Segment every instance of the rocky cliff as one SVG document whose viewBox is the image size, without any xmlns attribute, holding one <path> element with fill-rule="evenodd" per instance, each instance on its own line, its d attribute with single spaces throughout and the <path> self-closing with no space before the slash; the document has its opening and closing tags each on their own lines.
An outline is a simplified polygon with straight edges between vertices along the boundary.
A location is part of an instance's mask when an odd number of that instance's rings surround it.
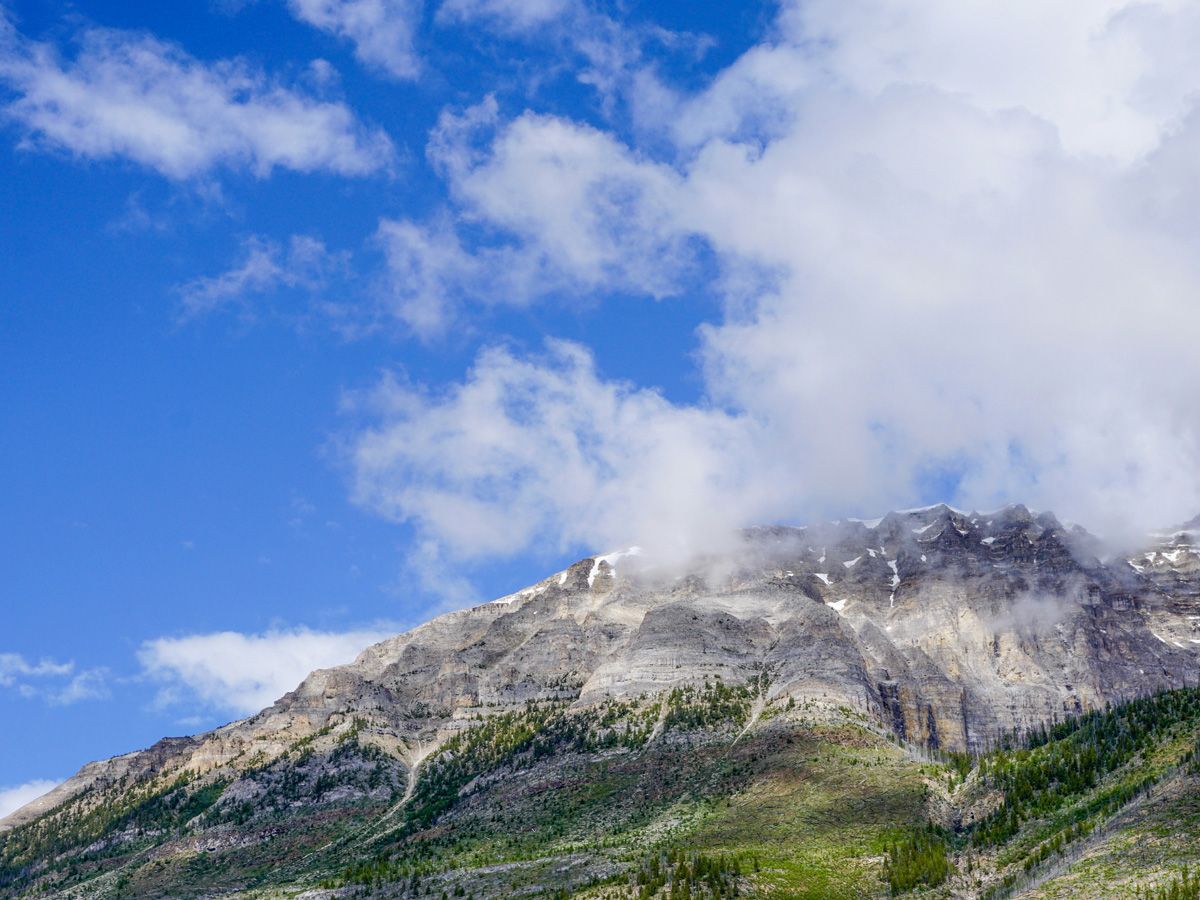
<svg viewBox="0 0 1200 900">
<path fill-rule="evenodd" d="M 663 572 L 635 549 L 582 560 L 537 584 L 488 604 L 452 613 L 369 648 L 350 665 L 318 672 L 260 714 L 197 737 L 167 740 L 146 751 L 87 767 L 48 797 L 4 820 L 9 829 L 73 804 L 83 809 L 117 786 L 123 791 L 180 777 L 219 785 L 217 800 L 226 807 L 262 801 L 283 780 L 300 802 L 354 801 L 391 798 L 400 809 L 416 791 L 424 761 L 483 719 L 545 705 L 584 710 L 620 703 L 649 711 L 655 698 L 682 687 L 715 684 L 740 687 L 747 702 L 745 730 L 767 706 L 782 704 L 853 715 L 908 744 L 943 750 L 984 751 L 1006 735 L 1115 702 L 1197 682 L 1200 647 L 1200 559 L 1195 524 L 1153 536 L 1151 546 L 1130 558 L 1105 558 L 1100 543 L 1083 530 L 1017 505 L 983 515 L 940 506 L 891 513 L 878 520 L 750 530 L 728 555 L 698 561 L 689 574 Z M 309 771 L 285 760 L 319 751 L 328 759 L 351 735 L 367 751 L 342 761 L 363 777 L 327 764 Z M 652 738 L 663 723 L 646 721 Z"/>
</svg>

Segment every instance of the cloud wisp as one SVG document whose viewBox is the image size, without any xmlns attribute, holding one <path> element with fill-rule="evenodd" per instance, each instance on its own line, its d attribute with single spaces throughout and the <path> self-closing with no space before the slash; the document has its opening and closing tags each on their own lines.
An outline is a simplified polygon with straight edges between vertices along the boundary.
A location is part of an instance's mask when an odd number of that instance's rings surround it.
<svg viewBox="0 0 1200 900">
<path fill-rule="evenodd" d="M 234 307 L 245 317 L 254 317 L 255 311 L 251 303 L 254 298 L 267 296 L 284 289 L 300 289 L 309 293 L 319 292 L 328 283 L 330 276 L 344 268 L 348 256 L 329 251 L 320 239 L 305 235 L 293 235 L 285 246 L 265 238 L 254 236 L 243 241 L 241 259 L 230 268 L 216 275 L 197 278 L 179 286 L 180 318 L 189 320 Z"/>
<path fill-rule="evenodd" d="M 389 169 L 395 154 L 390 140 L 382 131 L 365 126 L 345 104 L 318 99 L 273 79 L 240 60 L 202 62 L 175 45 L 145 34 L 95 27 L 84 28 L 77 35 L 78 49 L 69 58 L 51 44 L 27 40 L 0 12 L 0 80 L 15 96 L 4 113 L 25 132 L 24 146 L 64 152 L 81 159 L 125 159 L 148 167 L 173 180 L 195 179 L 219 167 L 246 170 L 261 178 L 277 169 L 361 176 Z"/>
<path fill-rule="evenodd" d="M 33 663 L 21 654 L 6 652 L 0 654 L 0 688 L 11 689 L 23 698 L 40 700 L 54 706 L 64 706 L 87 700 L 106 699 L 109 695 L 109 671 L 103 667 L 78 670 L 74 662 L 59 662 L 44 658 Z"/>
<path fill-rule="evenodd" d="M 420 61 L 414 45 L 415 34 L 422 12 L 422 4 L 417 0 L 288 0 L 288 7 L 296 19 L 351 43 L 358 61 L 398 79 L 413 79 L 420 73 Z"/>
</svg>

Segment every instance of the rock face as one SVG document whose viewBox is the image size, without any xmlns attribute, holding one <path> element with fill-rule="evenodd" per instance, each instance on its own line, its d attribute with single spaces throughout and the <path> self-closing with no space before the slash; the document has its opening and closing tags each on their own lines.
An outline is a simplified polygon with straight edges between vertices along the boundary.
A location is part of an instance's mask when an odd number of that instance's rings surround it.
<svg viewBox="0 0 1200 900">
<path fill-rule="evenodd" d="M 665 577 L 634 552 L 585 559 L 529 588 L 488 604 L 449 614 L 369 648 L 351 665 L 314 672 L 295 690 L 255 716 L 200 736 L 163 742 L 148 750 L 87 767 L 48 798 L 4 821 L 10 828 L 88 789 L 170 772 L 242 771 L 260 767 L 302 740 L 370 721 L 371 741 L 413 773 L 429 753 L 475 718 L 537 700 L 568 700 L 579 706 L 655 693 L 717 676 L 731 684 L 754 682 L 769 700 L 785 697 L 865 713 L 910 742 L 948 749 L 983 750 L 1007 733 L 1133 696 L 1198 682 L 1200 655 L 1200 556 L 1194 527 L 1158 536 L 1159 544 L 1132 560 L 1100 560 L 1097 542 L 1084 531 L 1016 506 L 983 515 L 938 507 L 893 513 L 873 522 L 850 521 L 805 528 L 763 528 L 745 533 L 743 546 L 729 558 L 708 560 L 690 575 Z"/>
</svg>

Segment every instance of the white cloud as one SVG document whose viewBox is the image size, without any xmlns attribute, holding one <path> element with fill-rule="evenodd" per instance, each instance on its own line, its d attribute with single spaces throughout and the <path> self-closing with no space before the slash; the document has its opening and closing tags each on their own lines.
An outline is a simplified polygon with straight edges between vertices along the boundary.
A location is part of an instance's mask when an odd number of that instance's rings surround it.
<svg viewBox="0 0 1200 900">
<path fill-rule="evenodd" d="M 443 333 L 452 320 L 461 296 L 476 296 L 473 286 L 477 284 L 484 268 L 480 261 L 465 250 L 455 231 L 441 223 L 426 225 L 406 220 L 381 220 L 375 239 L 383 253 L 386 264 L 386 275 L 382 298 L 386 313 L 397 318 L 419 335 L 427 337 Z"/>
<path fill-rule="evenodd" d="M 594 89 L 606 116 L 613 119 L 623 105 L 640 106 L 649 83 L 640 76 L 653 71 L 664 55 L 694 59 L 702 57 L 716 42 L 708 36 L 672 31 L 652 24 L 639 22 L 625 10 L 611 16 L 601 10 L 602 5 L 576 0 L 444 0 L 435 18 L 440 25 L 466 25 L 474 35 L 484 28 L 504 38 L 524 41 L 529 46 L 553 54 L 554 63 L 534 76 L 531 86 L 558 73 L 560 65 L 573 68 L 576 81 Z"/>
<path fill-rule="evenodd" d="M 197 278 L 180 286 L 181 314 L 186 319 L 204 315 L 231 305 L 237 305 L 245 309 L 250 298 L 267 294 L 282 288 L 303 288 L 311 292 L 323 287 L 330 273 L 343 265 L 346 256 L 329 252 L 323 242 L 310 236 L 296 235 L 290 238 L 286 248 L 274 241 L 256 236 L 243 241 L 243 259 L 228 270 L 215 276 Z"/>
<path fill-rule="evenodd" d="M 504 31 L 522 32 L 537 28 L 559 19 L 578 6 L 573 0 L 445 0 L 439 9 L 438 16 L 441 21 L 467 21 L 488 20 Z"/>
<path fill-rule="evenodd" d="M 40 699 L 52 705 L 67 705 L 87 699 L 102 699 L 108 697 L 108 670 L 103 667 L 77 671 L 74 662 L 58 662 L 48 659 L 31 662 L 21 655 L 13 653 L 0 653 L 0 687 L 10 688 L 26 699 Z"/>
<path fill-rule="evenodd" d="M 108 684 L 110 671 L 105 668 L 93 668 L 76 673 L 67 683 L 57 690 L 48 691 L 44 694 L 52 705 L 70 705 L 84 700 L 107 699 L 110 695 Z"/>
<path fill-rule="evenodd" d="M 363 63 L 382 70 L 397 78 L 410 79 L 419 75 L 420 63 L 414 47 L 414 34 L 422 13 L 422 4 L 417 0 L 288 0 L 289 8 L 297 19 L 353 43 L 356 57 Z"/>
<path fill-rule="evenodd" d="M 686 238 L 676 220 L 681 179 L 671 167 L 648 161 L 600 130 L 552 117 L 526 113 L 496 132 L 484 151 L 478 150 L 479 139 L 497 126 L 498 112 L 491 98 L 459 115 L 444 113 L 430 140 L 429 156 L 448 179 L 452 193 L 467 219 L 485 222 L 520 239 L 526 251 L 544 258 L 546 265 L 571 277 L 573 288 L 628 287 L 657 297 L 676 292 L 679 274 L 691 262 Z"/>
<path fill-rule="evenodd" d="M 0 820 L 54 789 L 60 782 L 52 780 L 39 779 L 14 787 L 0 788 Z"/>
<path fill-rule="evenodd" d="M 964 506 L 1020 499 L 1107 531 L 1179 521 L 1200 510 L 1200 366 L 1195 163 L 1200 116 L 1193 108 L 1200 68 L 1180 61 L 1198 22 L 1189 11 L 1166 5 L 1005 4 L 978 18 L 953 4 L 814 4 L 786 11 L 772 42 L 753 49 L 697 96 L 657 95 L 665 110 L 659 136 L 677 141 L 674 166 L 656 160 L 591 126 L 527 113 L 504 125 L 491 104 L 443 120 L 430 145 L 466 223 L 497 229 L 520 254 L 545 260 L 576 290 L 676 294 L 690 285 L 689 241 L 707 242 L 723 269 L 726 314 L 700 331 L 705 401 L 687 406 L 599 377 L 580 349 L 558 344 L 541 360 L 489 349 L 461 384 L 438 396 L 384 381 L 374 425 L 360 434 L 353 457 L 359 502 L 405 521 L 461 558 L 511 554 L 544 544 L 600 549 L 628 542 L 704 545 L 731 527 L 766 520 L 876 511 L 910 503 L 938 485 Z M 470 262 L 502 285 L 503 273 L 478 252 Z"/>
<path fill-rule="evenodd" d="M 51 660 L 44 659 L 34 663 L 28 661 L 22 655 L 11 653 L 0 653 L 0 686 L 10 687 L 17 683 L 19 679 L 31 677 L 35 678 L 44 677 L 60 677 L 70 675 L 75 667 L 73 663 L 58 663 Z"/>
<path fill-rule="evenodd" d="M 219 711 L 242 715 L 257 712 L 294 688 L 313 670 L 349 663 L 367 646 L 391 636 L 394 630 L 366 629 L 344 632 L 322 632 L 298 627 L 291 630 L 273 630 L 260 634 L 223 632 L 174 638 L 160 638 L 145 642 L 139 650 L 138 657 L 146 675 L 162 684 L 158 700 L 164 705 L 191 702 Z"/>
<path fill-rule="evenodd" d="M 498 106 L 492 97 L 459 113 L 444 112 L 430 138 L 428 154 L 435 167 L 447 176 L 456 204 L 455 211 L 468 222 L 485 223 L 498 239 L 467 250 L 448 211 L 424 223 L 405 219 L 382 219 L 375 238 L 385 260 L 382 309 L 421 337 L 437 336 L 459 320 L 463 306 L 524 305 L 553 295 L 587 302 L 596 291 L 618 288 L 664 297 L 677 293 L 683 276 L 692 266 L 695 248 L 669 220 L 681 181 L 670 167 L 648 163 L 601 132 L 550 117 L 527 114 L 499 130 Z"/>
<path fill-rule="evenodd" d="M 176 46 L 143 34 L 91 27 L 78 34 L 78 51 L 66 59 L 52 45 L 25 40 L 8 22 L 0 18 L 0 78 L 17 96 L 4 112 L 27 132 L 26 145 L 65 151 L 83 159 L 125 158 L 152 168 L 171 179 L 191 179 L 219 166 L 247 169 L 261 177 L 280 167 L 302 172 L 325 171 L 354 177 L 386 169 L 394 159 L 391 142 L 382 132 L 364 127 L 345 104 L 318 100 L 273 81 L 245 63 L 231 60 L 208 63 L 195 59 Z"/>
<path fill-rule="evenodd" d="M 897 84 L 927 85 L 958 95 L 984 110 L 1023 109 L 1054 125 L 1064 146 L 1071 153 L 1092 153 L 1130 161 L 1155 148 L 1163 132 L 1190 107 L 1197 74 L 1192 48 L 1200 34 L 1200 10 L 1188 3 L 1106 0 L 1083 5 L 1066 1 L 1013 3 L 989 0 L 968 5 L 945 0 L 915 4 L 886 0 L 846 3 L 833 0 L 793 3 L 783 19 L 790 38 L 825 48 L 817 62 L 858 92 L 877 93 Z"/>
<path fill-rule="evenodd" d="M 770 505 L 772 490 L 753 440 L 754 424 L 716 410 L 672 406 L 657 393 L 599 379 L 587 351 L 575 344 L 551 342 L 540 360 L 523 360 L 500 348 L 483 353 L 465 383 L 433 398 L 390 379 L 380 385 L 371 401 L 386 423 L 361 435 L 352 451 L 358 501 L 396 520 L 414 520 L 458 558 L 479 559 L 541 546 L 559 550 L 582 544 L 610 548 L 635 538 L 660 557 L 694 550 L 698 544 L 724 543 L 730 521 Z M 728 518 L 712 516 L 713 504 L 722 504 Z"/>
</svg>

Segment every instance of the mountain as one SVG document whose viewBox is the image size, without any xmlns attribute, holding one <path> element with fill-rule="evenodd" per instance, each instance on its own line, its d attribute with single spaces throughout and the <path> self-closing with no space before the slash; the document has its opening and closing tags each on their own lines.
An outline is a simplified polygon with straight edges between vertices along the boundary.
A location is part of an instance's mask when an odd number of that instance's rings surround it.
<svg viewBox="0 0 1200 900">
<path fill-rule="evenodd" d="M 687 574 L 664 572 L 636 549 L 589 558 L 513 595 L 437 619 L 369 648 L 350 665 L 314 672 L 299 687 L 257 715 L 195 737 L 165 739 L 147 750 L 84 767 L 74 778 L 0 824 L 0 896 L 200 896 L 308 890 L 307 896 L 543 895 L 563 891 L 598 897 L 702 896 L 867 896 L 910 887 L 957 896 L 1044 889 L 1067 850 L 1096 849 L 1156 790 L 1187 796 L 1200 651 L 1200 553 L 1194 524 L 1153 536 L 1147 549 L 1129 558 L 1107 558 L 1100 542 L 1082 529 L 1016 505 L 983 515 L 940 506 L 809 527 L 751 529 L 729 553 L 699 561 Z M 1095 810 L 1016 851 L 1064 807 L 1015 806 L 1028 784 Z M 1170 853 L 1158 864 L 1133 870 L 1122 884 L 1173 877 Z M 1055 839 L 1058 849 L 1022 868 Z"/>
</svg>

